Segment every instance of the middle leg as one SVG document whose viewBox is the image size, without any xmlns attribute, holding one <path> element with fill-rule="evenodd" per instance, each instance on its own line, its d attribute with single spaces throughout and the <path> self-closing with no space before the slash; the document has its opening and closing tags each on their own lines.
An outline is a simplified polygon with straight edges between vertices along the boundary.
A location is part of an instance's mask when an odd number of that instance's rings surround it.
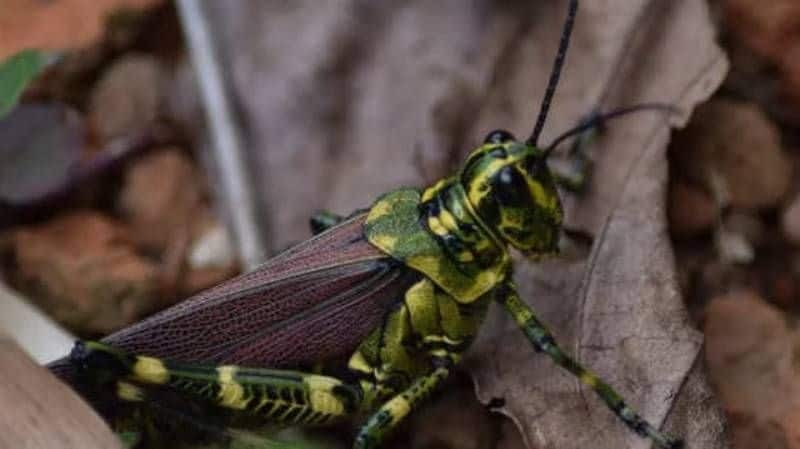
<svg viewBox="0 0 800 449">
<path fill-rule="evenodd" d="M 390 399 L 368 418 L 367 422 L 362 426 L 354 442 L 354 449 L 374 449 L 380 445 L 385 435 L 394 428 L 438 388 L 449 375 L 450 370 L 446 363 L 442 363 L 439 367 L 429 374 L 416 379 L 406 390 Z"/>
</svg>

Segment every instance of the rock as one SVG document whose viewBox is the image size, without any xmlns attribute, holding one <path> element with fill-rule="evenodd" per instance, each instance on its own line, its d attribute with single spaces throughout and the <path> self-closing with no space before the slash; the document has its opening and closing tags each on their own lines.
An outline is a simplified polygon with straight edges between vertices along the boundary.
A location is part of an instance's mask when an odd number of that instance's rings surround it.
<svg viewBox="0 0 800 449">
<path fill-rule="evenodd" d="M 800 424 L 800 407 L 797 407 L 785 415 L 780 425 L 787 430 L 787 441 L 789 449 L 800 449 Z"/>
<path fill-rule="evenodd" d="M 756 0 L 725 0 L 725 9 L 726 25 L 735 36 L 761 55 L 776 60 L 782 57 L 800 36 L 800 4 L 795 0 L 774 0 L 770 2 L 763 2 Z"/>
<path fill-rule="evenodd" d="M 755 256 L 755 251 L 751 243 L 747 240 L 745 236 L 739 233 L 729 231 L 722 226 L 716 230 L 714 242 L 717 252 L 721 261 L 725 263 L 729 263 L 748 264 L 752 262 Z"/>
<path fill-rule="evenodd" d="M 216 221 L 208 223 L 195 239 L 190 244 L 188 251 L 186 272 L 181 280 L 180 295 L 187 296 L 214 285 L 239 273 L 239 265 L 230 235 L 223 225 Z"/>
<path fill-rule="evenodd" d="M 132 238 L 145 249 L 160 258 L 160 295 L 169 301 L 177 300 L 222 281 L 238 273 L 238 264 L 236 255 L 224 226 L 215 218 L 206 199 L 203 177 L 184 153 L 175 147 L 167 147 L 155 151 L 137 160 L 127 172 L 118 205 L 122 215 L 130 226 Z"/>
<path fill-rule="evenodd" d="M 791 310 L 796 308 L 798 304 L 797 299 L 800 292 L 800 286 L 796 277 L 790 272 L 784 272 L 782 273 L 776 273 L 768 285 L 770 286 L 769 295 L 771 302 L 786 310 Z"/>
<path fill-rule="evenodd" d="M 755 247 L 764 242 L 764 225 L 757 216 L 741 212 L 731 212 L 725 216 L 721 225 L 715 231 L 715 245 L 721 261 L 729 263 L 749 264 L 755 259 Z"/>
<path fill-rule="evenodd" d="M 776 66 L 781 75 L 783 89 L 799 108 L 800 106 L 800 3 L 795 0 L 777 0 L 769 2 L 762 2 L 755 0 L 727 0 L 725 10 L 726 24 L 732 35 L 750 49 Z"/>
<path fill-rule="evenodd" d="M 151 251 L 161 254 L 179 238 L 193 239 L 198 225 L 202 225 L 208 220 L 210 215 L 205 206 L 203 189 L 199 174 L 190 160 L 179 148 L 167 147 L 155 151 L 135 161 L 127 172 L 119 199 L 118 207 L 130 227 L 133 239 Z"/>
<path fill-rule="evenodd" d="M 162 71 L 158 61 L 151 56 L 140 54 L 128 54 L 110 66 L 93 88 L 89 105 L 89 117 L 92 128 L 102 142 L 118 137 L 131 134 L 153 122 L 159 114 L 163 98 L 162 89 L 163 82 Z"/>
<path fill-rule="evenodd" d="M 723 218 L 723 226 L 729 231 L 742 235 L 752 246 L 757 247 L 762 245 L 765 241 L 766 233 L 764 224 L 758 215 L 750 213 L 738 211 L 732 211 Z"/>
<path fill-rule="evenodd" d="M 785 208 L 781 216 L 781 226 L 784 236 L 794 244 L 800 244 L 800 195 L 798 195 L 790 202 L 788 207 Z"/>
<path fill-rule="evenodd" d="M 734 447 L 745 448 L 800 448 L 795 444 L 789 445 L 790 438 L 797 442 L 797 411 L 800 406 L 800 367 L 794 360 L 800 348 L 800 335 L 797 330 L 788 328 L 786 319 L 779 310 L 763 301 L 757 294 L 745 291 L 714 298 L 706 309 L 705 333 L 706 337 L 706 358 L 710 378 L 732 423 L 731 428 Z"/>
<path fill-rule="evenodd" d="M 754 210 L 776 206 L 789 189 L 792 173 L 792 164 L 782 148 L 778 129 L 756 105 L 724 99 L 713 99 L 697 109 L 689 126 L 677 134 L 671 146 L 676 175 L 706 187 L 723 206 Z"/>
<path fill-rule="evenodd" d="M 796 39 L 796 44 L 792 49 L 788 51 L 783 59 L 782 67 L 784 76 L 783 81 L 783 87 L 784 91 L 797 107 L 800 108 L 800 39 Z"/>
<path fill-rule="evenodd" d="M 679 181 L 671 183 L 669 193 L 668 214 L 670 230 L 674 236 L 685 237 L 696 235 L 709 231 L 716 225 L 719 214 L 719 206 L 711 195 L 699 188 L 684 182 Z"/>
<path fill-rule="evenodd" d="M 215 222 L 201 233 L 198 237 L 192 244 L 189 254 L 189 266 L 193 269 L 216 268 L 225 268 L 235 264 L 236 260 L 235 249 L 231 237 L 225 228 L 221 223 Z"/>
<path fill-rule="evenodd" d="M 44 308 L 56 319 L 79 333 L 108 333 L 130 323 L 152 309 L 156 297 L 157 271 L 151 263 L 137 254 L 123 225 L 101 214 L 90 211 L 81 211 L 57 218 L 45 224 L 17 231 L 13 236 L 13 250 L 20 285 L 30 297 Z"/>
</svg>

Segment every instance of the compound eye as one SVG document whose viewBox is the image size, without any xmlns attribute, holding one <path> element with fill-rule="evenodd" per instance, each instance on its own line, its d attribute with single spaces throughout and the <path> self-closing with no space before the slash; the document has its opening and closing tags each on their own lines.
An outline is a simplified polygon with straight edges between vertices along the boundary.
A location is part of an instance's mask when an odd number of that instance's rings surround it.
<svg viewBox="0 0 800 449">
<path fill-rule="evenodd" d="M 514 136 L 509 132 L 505 130 L 500 129 L 492 131 L 488 134 L 484 140 L 484 144 L 499 144 L 507 142 L 516 140 Z"/>
</svg>

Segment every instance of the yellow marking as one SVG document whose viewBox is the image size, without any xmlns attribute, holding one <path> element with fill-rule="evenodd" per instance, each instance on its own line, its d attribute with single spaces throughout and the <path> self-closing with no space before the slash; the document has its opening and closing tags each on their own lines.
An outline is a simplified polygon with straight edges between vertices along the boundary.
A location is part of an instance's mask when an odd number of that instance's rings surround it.
<svg viewBox="0 0 800 449">
<path fill-rule="evenodd" d="M 339 416 L 344 415 L 345 411 L 344 403 L 332 393 L 333 388 L 341 384 L 341 382 L 325 376 L 310 375 L 304 377 L 303 381 L 306 385 L 309 392 L 309 398 L 311 407 L 314 411 L 329 415 L 335 415 Z"/>
<path fill-rule="evenodd" d="M 497 266 L 492 267 L 480 272 L 472 278 L 469 284 L 462 283 L 457 285 L 450 285 L 442 286 L 440 281 L 447 274 L 442 272 L 440 264 L 440 258 L 436 256 L 418 255 L 407 258 L 406 262 L 408 265 L 424 273 L 435 282 L 450 292 L 457 301 L 461 303 L 470 303 L 495 286 L 498 282 L 502 280 L 504 268 L 506 264 L 505 256 Z"/>
<path fill-rule="evenodd" d="M 138 402 L 144 400 L 144 394 L 142 390 L 138 387 L 127 382 L 121 381 L 117 381 L 117 396 L 121 399 L 125 401 L 134 402 Z"/>
<path fill-rule="evenodd" d="M 267 397 L 262 397 L 258 404 L 253 410 L 254 414 L 260 412 L 260 410 L 271 402 L 273 400 Z"/>
<path fill-rule="evenodd" d="M 516 322 L 519 324 L 524 324 L 528 321 L 534 317 L 534 316 L 530 309 L 522 305 L 521 301 L 516 295 L 509 297 L 507 302 L 508 308 Z"/>
<path fill-rule="evenodd" d="M 484 293 L 499 283 L 502 279 L 502 271 L 500 272 L 495 271 L 487 269 L 488 270 L 482 271 L 475 276 L 475 281 L 473 289 L 482 293 Z M 460 298 L 456 298 L 457 300 Z"/>
<path fill-rule="evenodd" d="M 484 238 L 481 238 L 480 240 L 475 243 L 475 249 L 479 252 L 484 252 L 492 248 L 493 244 L 493 242 L 488 239 Z"/>
<path fill-rule="evenodd" d="M 450 353 L 450 352 L 444 349 L 434 349 L 427 352 L 432 356 L 438 358 L 442 358 L 447 357 Z"/>
<path fill-rule="evenodd" d="M 411 409 L 411 405 L 405 397 L 401 396 L 397 396 L 391 400 L 385 405 L 384 409 L 390 413 L 392 417 L 393 423 L 398 421 L 410 413 Z"/>
<path fill-rule="evenodd" d="M 430 216 L 428 219 L 428 226 L 431 231 L 435 234 L 442 237 L 448 234 L 448 230 L 444 227 L 438 218 L 434 216 Z"/>
<path fill-rule="evenodd" d="M 277 421 L 285 421 L 286 418 L 291 411 L 296 408 L 300 407 L 302 407 L 292 403 L 288 403 L 288 406 L 287 406 L 285 411 L 278 417 L 277 416 Z"/>
<path fill-rule="evenodd" d="M 459 339 L 452 339 L 445 335 L 428 335 L 423 338 L 423 342 L 427 343 L 438 342 L 443 342 L 450 345 L 457 345 L 461 344 L 463 340 Z"/>
<path fill-rule="evenodd" d="M 449 211 L 442 209 L 439 214 L 439 219 L 442 225 L 447 229 L 454 232 L 458 230 L 458 225 L 456 220 L 452 214 Z"/>
<path fill-rule="evenodd" d="M 474 256 L 472 252 L 466 250 L 461 252 L 460 251 L 458 255 L 457 256 L 458 261 L 461 262 L 466 263 L 474 261 Z"/>
<path fill-rule="evenodd" d="M 597 386 L 598 378 L 591 373 L 585 372 L 581 374 L 580 379 L 583 383 L 593 388 Z"/>
<path fill-rule="evenodd" d="M 468 200 L 476 207 L 480 202 L 490 191 L 489 179 L 499 170 L 508 165 L 508 161 L 500 159 L 493 159 L 479 172 L 475 176 L 470 182 L 468 189 Z"/>
<path fill-rule="evenodd" d="M 390 253 L 396 245 L 398 238 L 390 235 L 380 234 L 382 235 L 375 235 L 370 237 L 370 242 L 386 252 Z"/>
<path fill-rule="evenodd" d="M 536 203 L 547 209 L 553 208 L 553 201 L 554 196 L 547 193 L 539 181 L 529 176 L 526 176 L 528 187 Z"/>
<path fill-rule="evenodd" d="M 355 371 L 366 373 L 372 373 L 372 367 L 366 359 L 361 351 L 357 350 L 351 357 L 348 363 L 348 368 Z"/>
<path fill-rule="evenodd" d="M 143 356 L 138 356 L 132 368 L 132 374 L 136 379 L 146 383 L 159 384 L 165 384 L 169 379 L 169 372 L 162 361 L 156 358 Z"/>
<path fill-rule="evenodd" d="M 219 404 L 225 407 L 241 410 L 246 408 L 250 398 L 245 398 L 245 392 L 243 386 L 234 379 L 237 369 L 235 366 L 221 366 L 217 368 L 219 379 L 220 390 L 217 399 Z"/>
<path fill-rule="evenodd" d="M 524 223 L 526 211 L 519 208 L 506 207 L 500 210 L 501 221 L 497 227 L 502 229 L 513 228 L 524 231 L 523 223 Z"/>
<path fill-rule="evenodd" d="M 424 278 L 411 286 L 406 292 L 404 300 L 410 316 L 412 326 L 416 332 L 422 335 L 426 335 L 437 332 L 439 325 L 438 311 L 435 307 L 434 286 L 430 279 Z"/>
<path fill-rule="evenodd" d="M 382 217 L 391 213 L 391 205 L 389 201 L 384 200 L 380 200 L 373 206 L 369 212 L 367 220 L 369 222 L 376 220 Z"/>
<path fill-rule="evenodd" d="M 437 279 L 441 277 L 440 266 L 440 256 L 420 255 L 416 255 L 408 258 L 406 262 L 411 266 L 421 271 L 433 279 Z"/>
<path fill-rule="evenodd" d="M 441 191 L 444 185 L 449 183 L 452 178 L 444 178 L 435 183 L 434 185 L 424 190 L 424 191 L 421 197 L 421 202 L 426 202 L 434 198 L 439 191 Z"/>
<path fill-rule="evenodd" d="M 392 370 L 392 365 L 384 362 L 380 368 L 376 370 L 375 375 L 375 379 L 379 382 L 385 381 L 391 377 L 390 371 Z"/>
</svg>

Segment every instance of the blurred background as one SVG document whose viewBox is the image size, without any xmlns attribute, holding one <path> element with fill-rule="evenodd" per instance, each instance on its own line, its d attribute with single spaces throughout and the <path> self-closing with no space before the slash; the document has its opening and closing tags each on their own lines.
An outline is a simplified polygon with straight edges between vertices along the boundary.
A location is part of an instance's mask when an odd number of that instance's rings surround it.
<svg viewBox="0 0 800 449">
<path fill-rule="evenodd" d="M 309 235 L 306 217 L 320 207 L 345 214 L 397 185 L 423 185 L 449 173 L 488 130 L 503 126 L 524 136 L 532 125 L 560 31 L 564 2 L 476 2 L 435 5 L 357 2 L 200 2 L 201 24 L 174 3 L 166 0 L 7 0 L 0 17 L 0 327 L 41 364 L 67 354 L 75 336 L 97 339 L 237 274 Z M 705 345 L 698 359 L 713 391 L 726 418 L 733 448 L 800 448 L 800 177 L 800 2 L 739 0 L 681 1 L 653 0 L 636 2 L 585 2 L 544 141 L 549 141 L 588 113 L 651 100 L 680 105 L 686 116 L 675 119 L 656 114 L 605 124 L 610 138 L 601 137 L 590 152 L 597 169 L 585 197 L 568 200 L 568 225 L 586 238 L 581 257 L 584 261 L 622 200 L 628 172 L 619 168 L 647 153 L 643 142 L 615 151 L 614 141 L 647 142 L 637 131 L 678 126 L 667 148 L 655 148 L 650 171 L 632 177 L 634 186 L 656 186 L 643 201 L 657 206 L 638 227 L 665 240 L 664 266 L 688 312 L 688 325 L 704 333 Z M 460 374 L 442 396 L 390 442 L 398 447 L 441 448 L 523 447 L 525 443 L 512 422 L 478 403 L 467 374 Z M 724 49 L 729 65 L 715 53 L 714 40 Z M 701 83 L 679 77 L 696 69 Z M 577 281 L 591 264 L 575 267 Z M 526 417 L 512 406 L 505 414 Z"/>
</svg>

